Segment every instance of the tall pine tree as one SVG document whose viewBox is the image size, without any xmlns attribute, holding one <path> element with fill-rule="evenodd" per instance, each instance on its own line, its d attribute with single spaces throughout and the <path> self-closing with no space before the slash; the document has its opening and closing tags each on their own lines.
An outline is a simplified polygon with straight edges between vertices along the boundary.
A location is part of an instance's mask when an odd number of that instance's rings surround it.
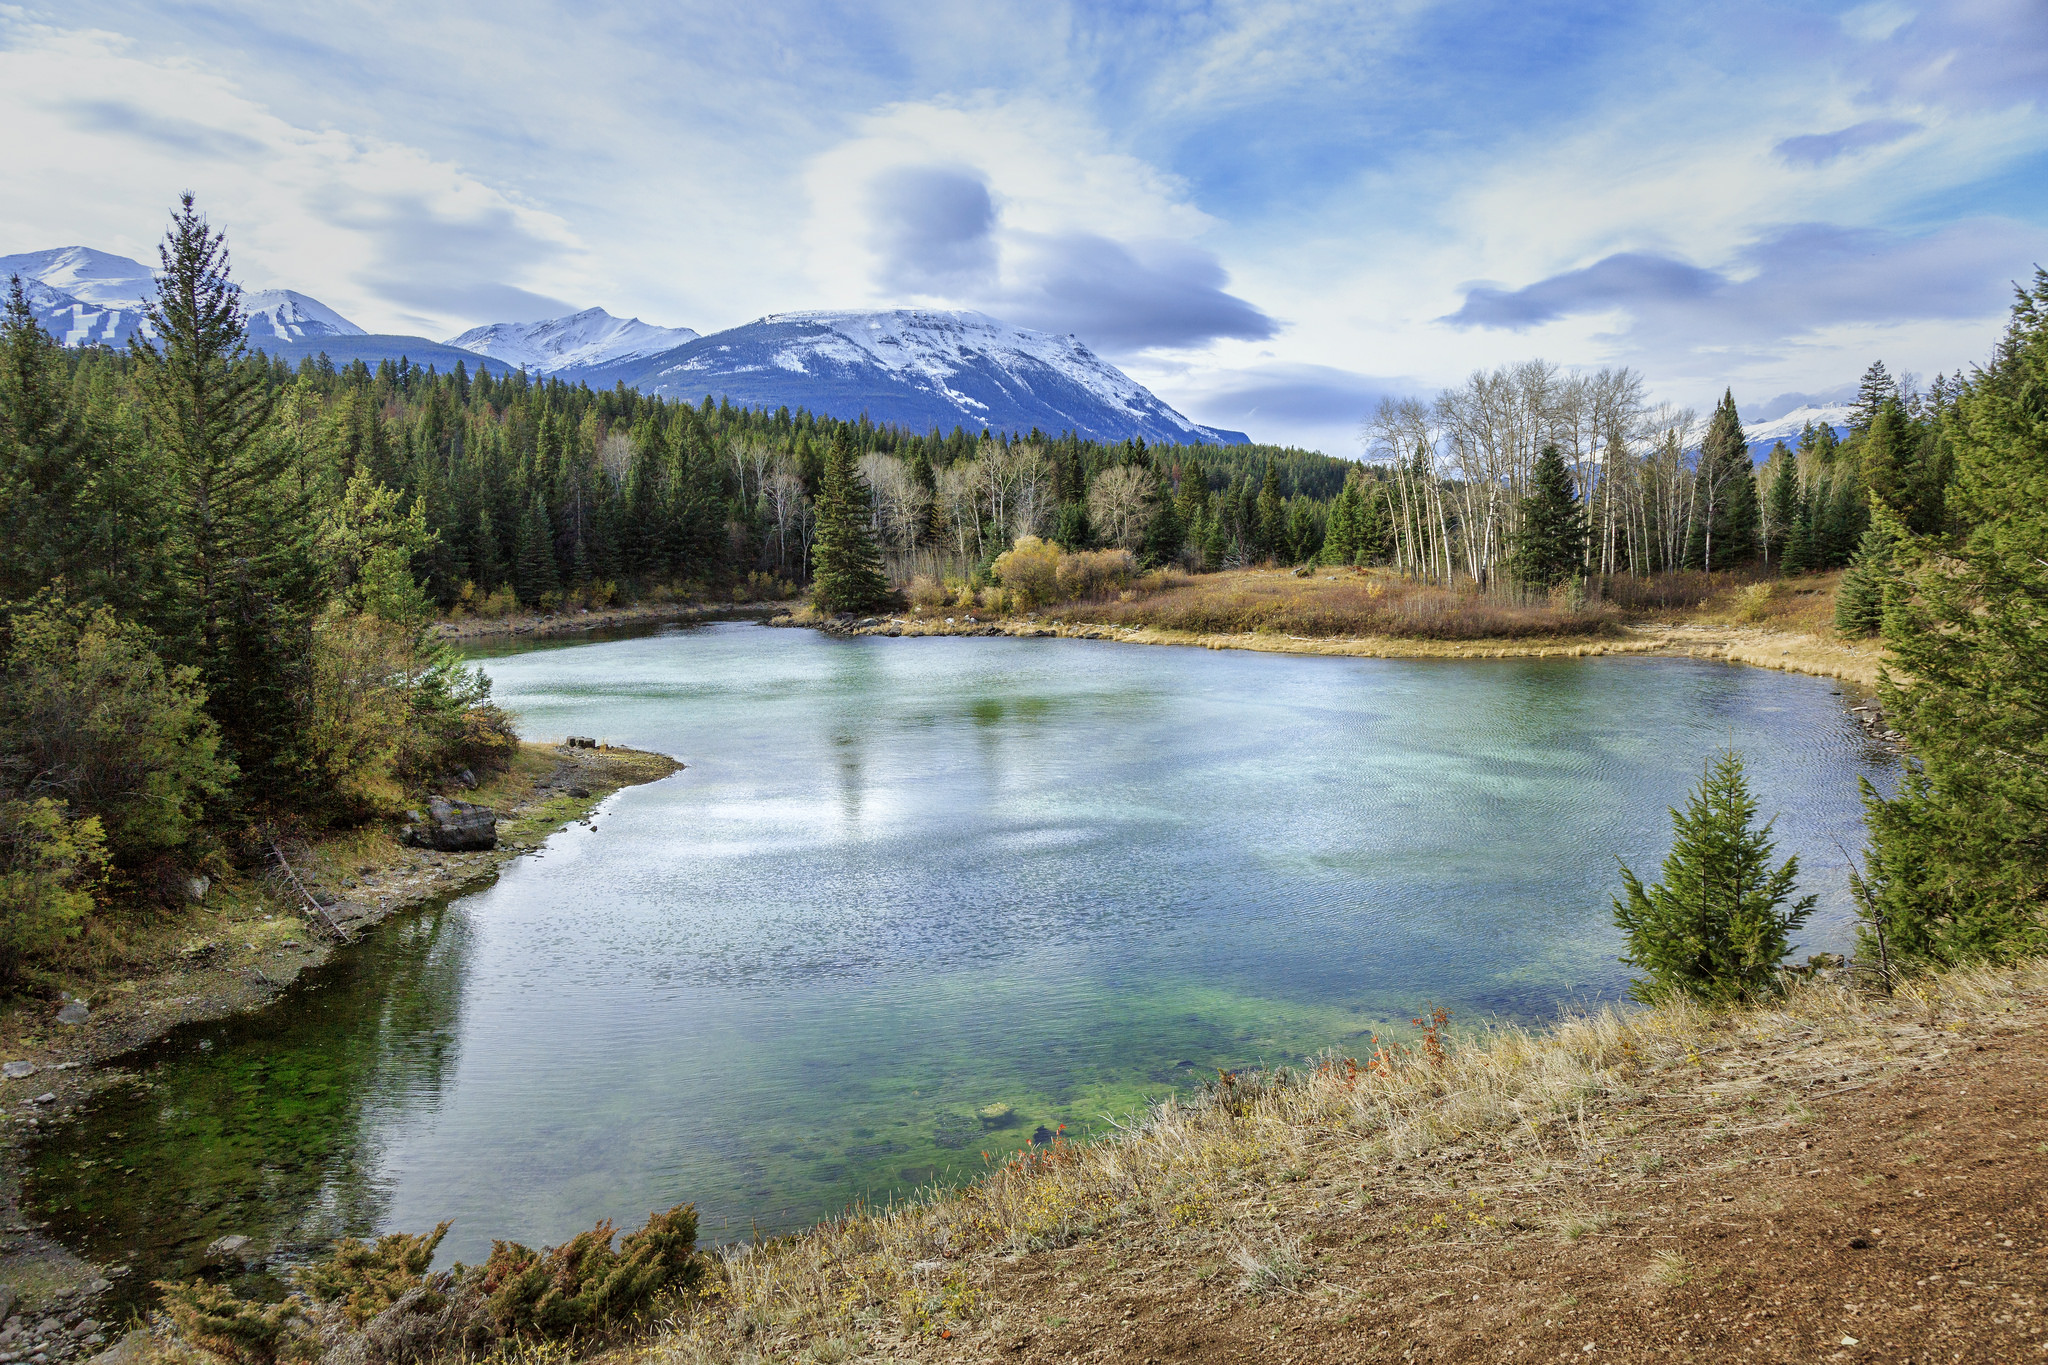
<svg viewBox="0 0 2048 1365">
<path fill-rule="evenodd" d="M 1586 545 L 1586 527 L 1573 479 L 1559 448 L 1553 443 L 1544 445 L 1532 472 L 1532 492 L 1522 501 L 1521 522 L 1513 552 L 1512 569 L 1517 580 L 1529 586 L 1547 589 L 1562 583 L 1582 569 Z"/>
<path fill-rule="evenodd" d="M 821 471 L 816 511 L 817 529 L 813 550 L 813 595 L 820 609 L 830 613 L 875 611 L 889 606 L 892 597 L 872 530 L 869 491 L 858 470 L 852 446 L 843 430 L 835 433 Z"/>
<path fill-rule="evenodd" d="M 1710 571 L 1732 567 L 1755 557 L 1758 547 L 1760 515 L 1748 446 L 1730 390 L 1716 408 L 1700 450 L 1693 520 L 1688 536 L 1687 561 L 1690 566 Z"/>
</svg>

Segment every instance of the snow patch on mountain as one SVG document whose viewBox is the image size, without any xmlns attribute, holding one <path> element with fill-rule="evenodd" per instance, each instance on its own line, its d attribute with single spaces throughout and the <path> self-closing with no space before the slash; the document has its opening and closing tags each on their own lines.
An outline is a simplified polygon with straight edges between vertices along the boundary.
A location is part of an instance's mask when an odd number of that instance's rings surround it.
<svg viewBox="0 0 2048 1365">
<path fill-rule="evenodd" d="M 153 273 L 137 261 L 82 246 L 72 246 L 0 257 L 0 281 L 18 273 L 25 281 L 34 280 L 70 297 L 76 302 L 139 312 L 143 302 L 155 296 Z"/>
<path fill-rule="evenodd" d="M 1834 428 L 1838 436 L 1845 433 L 1856 408 L 1849 402 L 1799 407 L 1771 421 L 1745 425 L 1744 433 L 1753 450 L 1757 448 L 1767 451 L 1777 442 L 1782 441 L 1789 447 L 1796 448 L 1800 434 L 1809 423 Z"/>
<path fill-rule="evenodd" d="M 1239 443 L 1246 437 L 1197 425 L 1089 350 L 1079 339 L 1016 327 L 979 312 L 903 309 L 868 312 L 809 311 L 773 314 L 675 349 L 635 375 L 620 375 L 629 385 L 694 402 L 710 392 L 756 407 L 799 406 L 844 419 L 861 415 L 918 430 L 937 428 L 1066 431 L 1110 441 L 1139 437 L 1157 443 Z"/>
<path fill-rule="evenodd" d="M 251 344 L 261 346 L 265 340 L 303 341 L 332 336 L 366 336 L 365 330 L 315 299 L 291 290 L 244 291 L 241 302 L 248 325 Z"/>
<path fill-rule="evenodd" d="M 499 323 L 473 328 L 445 343 L 544 375 L 655 356 L 700 337 L 694 329 L 659 327 L 637 319 L 616 319 L 601 308 L 591 308 L 566 317 L 531 323 Z"/>
</svg>

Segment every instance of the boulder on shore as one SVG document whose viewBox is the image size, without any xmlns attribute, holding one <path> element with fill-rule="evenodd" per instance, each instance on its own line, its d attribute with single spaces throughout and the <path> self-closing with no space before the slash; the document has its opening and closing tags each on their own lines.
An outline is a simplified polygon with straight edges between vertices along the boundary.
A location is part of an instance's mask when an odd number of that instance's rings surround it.
<svg viewBox="0 0 2048 1365">
<path fill-rule="evenodd" d="M 417 846 L 448 852 L 483 850 L 494 848 L 497 842 L 495 813 L 486 806 L 434 796 L 424 819 L 409 829 L 409 841 Z"/>
</svg>

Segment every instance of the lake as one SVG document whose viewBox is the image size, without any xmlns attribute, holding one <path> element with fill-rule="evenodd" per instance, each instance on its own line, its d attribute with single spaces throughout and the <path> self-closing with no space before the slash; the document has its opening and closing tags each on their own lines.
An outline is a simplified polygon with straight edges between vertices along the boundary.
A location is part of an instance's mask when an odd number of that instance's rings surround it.
<svg viewBox="0 0 2048 1365">
<path fill-rule="evenodd" d="M 490 656 L 483 664 L 529 738 L 581 733 L 677 756 L 684 772 L 620 794 L 479 892 L 386 924 L 261 1015 L 183 1028 L 131 1060 L 141 1081 L 109 1092 L 43 1143 L 28 1168 L 28 1203 L 67 1244 L 146 1279 L 190 1274 L 208 1241 L 232 1231 L 289 1254 L 341 1233 L 423 1229 L 452 1218 L 442 1258 L 481 1259 L 494 1237 L 554 1243 L 606 1216 L 636 1227 L 650 1209 L 694 1199 L 714 1240 L 792 1228 L 848 1206 L 971 1176 L 1042 1129 L 1090 1136 L 1154 1097 L 1245 1065 L 1297 1064 L 1328 1047 L 1357 1054 L 1437 1004 L 1459 1025 L 1542 1021 L 1626 989 L 1610 908 L 1619 856 L 1651 879 L 1669 841 L 1669 817 L 1716 749 L 1741 749 L 1762 808 L 1821 902 L 1802 951 L 1848 949 L 1854 936 L 1843 852 L 1861 846 L 1859 775 L 1887 785 L 1892 771 L 1826 680 L 1685 659 L 1419 661 L 1325 658 L 1066 640 L 832 638 L 808 631 L 725 624 Z"/>
</svg>

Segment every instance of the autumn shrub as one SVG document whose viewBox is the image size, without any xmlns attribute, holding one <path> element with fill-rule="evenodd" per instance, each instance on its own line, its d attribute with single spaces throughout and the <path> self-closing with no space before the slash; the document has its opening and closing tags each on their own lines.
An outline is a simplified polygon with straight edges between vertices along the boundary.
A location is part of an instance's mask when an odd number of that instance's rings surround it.
<svg viewBox="0 0 2048 1365">
<path fill-rule="evenodd" d="M 913 607 L 921 610 L 942 608 L 949 601 L 945 588 L 929 575 L 920 574 L 913 578 L 908 590 L 908 598 Z"/>
<path fill-rule="evenodd" d="M 1056 599 L 1060 590 L 1058 571 L 1062 558 L 1061 548 L 1034 536 L 1021 536 L 1010 549 L 995 559 L 992 566 L 995 575 L 1009 592 L 1015 609 L 1028 611 Z"/>
<path fill-rule="evenodd" d="M 389 1234 L 371 1242 L 345 1238 L 337 1242 L 330 1256 L 302 1268 L 294 1276 L 295 1284 L 318 1302 L 333 1304 L 358 1327 L 395 1305 L 408 1291 L 421 1287 L 436 1250 L 451 1225 L 444 1221 L 428 1234 Z"/>
<path fill-rule="evenodd" d="M 1129 586 L 1137 572 L 1136 557 L 1128 550 L 1113 549 L 1096 551 L 1082 551 L 1062 555 L 1058 567 L 1058 582 L 1061 600 L 1085 600 L 1112 594 Z"/>
<path fill-rule="evenodd" d="M 0 996 L 26 985 L 40 959 L 72 938 L 96 904 L 96 893 L 102 885 L 106 858 L 99 820 L 95 817 L 74 818 L 53 798 L 0 800 Z"/>
<path fill-rule="evenodd" d="M 182 1283 L 156 1282 L 164 1309 L 181 1335 L 191 1342 L 239 1365 L 269 1365 L 281 1359 L 312 1359 L 319 1354 L 309 1334 L 297 1330 L 304 1316 L 302 1306 L 290 1300 L 266 1305 L 242 1299 L 227 1287 L 197 1281 Z"/>
<path fill-rule="evenodd" d="M 607 1220 L 563 1244 L 537 1252 L 514 1242 L 495 1242 L 479 1281 L 485 1319 L 499 1336 L 520 1339 L 564 1338 L 581 1330 L 627 1321 L 644 1311 L 660 1293 L 691 1288 L 703 1276 L 703 1265 L 695 1250 L 697 1217 L 694 1205 L 680 1205 L 650 1216 L 644 1228 L 623 1238 L 614 1250 L 614 1226 Z"/>
<path fill-rule="evenodd" d="M 107 857 L 127 868 L 188 845 L 211 804 L 225 798 L 237 770 L 220 752 L 219 730 L 203 710 L 205 698 L 196 669 L 165 666 L 141 629 L 104 607 L 88 612 L 51 597 L 39 601 L 7 622 L 4 675 L 0 675 L 0 792 L 32 802 L 47 798 L 63 805 L 69 818 L 97 817 Z"/>
<path fill-rule="evenodd" d="M 1316 638 L 1376 635 L 1453 641 L 1494 638 L 1518 639 L 1580 636 L 1604 628 L 1607 617 L 1600 611 L 1573 612 L 1539 598 L 1525 605 L 1480 593 L 1380 576 L 1347 575 L 1335 581 L 1287 576 L 1230 574 L 1190 576 L 1169 574 L 1153 585 L 1150 574 L 1126 600 L 1079 606 L 1072 613 L 1077 619 L 1216 634 L 1266 632 Z"/>
</svg>

